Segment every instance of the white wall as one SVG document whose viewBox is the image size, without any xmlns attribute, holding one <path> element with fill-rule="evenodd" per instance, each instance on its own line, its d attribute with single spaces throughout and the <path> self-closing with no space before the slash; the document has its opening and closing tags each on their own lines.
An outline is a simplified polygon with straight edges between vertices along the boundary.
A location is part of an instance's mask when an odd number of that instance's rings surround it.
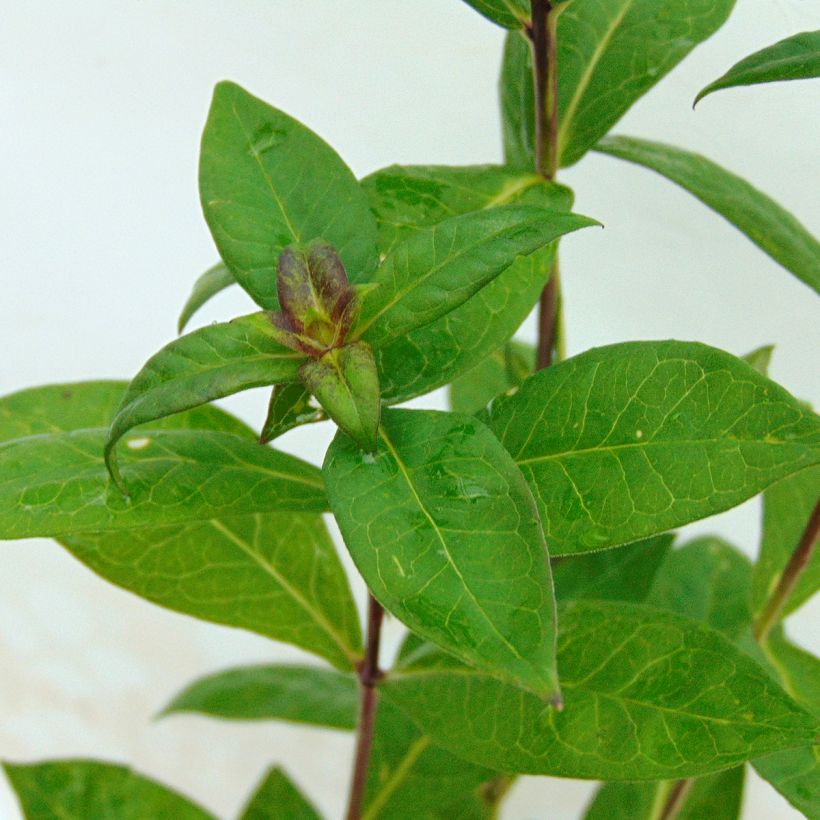
<svg viewBox="0 0 820 820">
<path fill-rule="evenodd" d="M 494 91 L 502 33 L 456 0 L 143 0 L 3 1 L 0 49 L 0 352 L 0 394 L 40 383 L 130 375 L 174 333 L 175 317 L 193 278 L 217 258 L 197 205 L 196 170 L 198 140 L 214 82 L 229 77 L 306 122 L 335 146 L 359 175 L 392 162 L 468 163 L 497 160 L 501 153 Z M 298 651 L 161 610 L 102 582 L 47 540 L 3 543 L 0 588 L 0 758 L 20 760 L 75 754 L 123 760 L 178 787 L 224 817 L 232 815 L 266 764 L 283 761 L 331 818 L 341 816 L 352 744 L 348 737 L 279 725 L 234 726 L 191 717 L 152 723 L 150 718 L 172 693 L 197 675 L 237 663 L 300 657 Z M 703 340 L 740 355 L 763 343 L 777 343 L 772 375 L 799 396 L 820 401 L 818 304 L 811 292 L 688 195 L 645 170 L 593 155 L 562 176 L 577 192 L 577 209 L 603 220 L 607 230 L 571 237 L 562 246 L 571 353 L 618 340 L 668 337 Z M 816 148 L 820 84 L 795 83 L 720 93 L 691 110 L 694 93 L 746 53 L 796 31 L 820 26 L 819 4 L 802 0 L 739 0 L 735 18 L 627 116 L 617 131 L 670 141 L 703 152 L 749 179 L 791 209 L 815 232 L 820 231 Z M 530 778 L 514 788 L 505 818 L 576 818 L 591 784 Z M 717 531 L 754 553 L 760 508 L 755 501 L 691 529 Z M 797 816 L 767 785 L 757 781 L 749 788 L 744 817 L 764 820 Z M 331 430 L 290 433 L 285 443 L 319 461 Z M 247 311 L 250 306 L 238 293 L 220 296 L 200 317 L 205 322 Z M 818 644 L 816 602 L 792 618 L 803 640 Z M 265 397 L 247 394 L 227 404 L 258 425 Z M 18 817 L 12 796 L 0 782 L 0 819 Z M 521 335 L 533 337 L 531 320 Z"/>
</svg>

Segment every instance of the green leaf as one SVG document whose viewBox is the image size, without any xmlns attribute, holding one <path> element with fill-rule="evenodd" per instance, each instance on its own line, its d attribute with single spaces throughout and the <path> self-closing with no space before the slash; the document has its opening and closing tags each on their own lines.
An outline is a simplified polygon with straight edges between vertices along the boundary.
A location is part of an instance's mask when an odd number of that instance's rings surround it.
<svg viewBox="0 0 820 820">
<path fill-rule="evenodd" d="M 793 35 L 754 53 L 732 66 L 726 73 L 700 91 L 695 100 L 695 104 L 709 94 L 721 89 L 781 81 L 787 81 L 820 77 L 820 30 Z"/>
<path fill-rule="evenodd" d="M 474 414 L 486 408 L 490 401 L 500 394 L 513 390 L 519 386 L 523 380 L 535 371 L 535 349 L 530 345 L 511 341 L 453 382 L 450 387 L 449 396 L 451 409 L 455 412 Z"/>
<path fill-rule="evenodd" d="M 502 678 L 527 687 L 546 699 L 558 695 L 554 661 L 555 621 L 549 561 L 534 503 L 522 476 L 490 432 L 473 417 L 429 411 L 392 410 L 384 413 L 376 457 L 361 453 L 346 437 L 337 436 L 327 453 L 323 472 L 331 505 L 352 558 L 376 598 L 411 629 L 468 662 Z"/>
<path fill-rule="evenodd" d="M 319 655 L 343 669 L 349 669 L 361 652 L 361 630 L 347 580 L 324 523 L 318 515 L 269 513 L 112 532 L 64 536 L 60 543 L 73 555 L 105 579 L 164 607 L 210 621 L 240 627 L 275 639 L 290 642 Z M 34 388 L 0 399 L 0 441 L 48 433 L 70 432 L 107 423 L 126 388 L 124 382 L 95 382 Z M 203 407 L 152 423 L 148 436 L 158 429 L 223 430 L 253 441 L 255 434 L 242 423 L 215 407 Z"/>
<path fill-rule="evenodd" d="M 755 770 L 786 798 L 796 808 L 812 820 L 820 817 L 820 745 L 779 752 L 753 761 Z M 780 627 L 776 627 L 770 634 L 767 644 L 763 648 L 772 674 L 794 698 L 812 711 L 816 716 L 820 715 L 820 690 L 817 685 L 820 675 L 820 661 L 814 656 L 790 643 L 784 636 Z"/>
<path fill-rule="evenodd" d="M 816 721 L 793 702 L 757 664 L 720 634 L 674 614 L 625 602 L 581 601 L 561 605 L 558 662 L 565 699 L 564 711 L 546 710 L 542 701 L 521 689 L 508 686 L 441 653 L 415 653 L 415 662 L 394 672 L 379 685 L 385 697 L 404 710 L 433 741 L 468 760 L 499 770 L 567 777 L 615 780 L 674 779 L 712 773 L 772 751 L 811 744 L 817 730 Z"/>
<path fill-rule="evenodd" d="M 659 173 L 688 191 L 746 235 L 749 239 L 774 260 L 816 291 L 820 293 L 820 244 L 800 223 L 795 217 L 766 195 L 745 181 L 702 156 L 667 145 L 628 137 L 607 137 L 599 143 L 594 150 L 641 165 Z"/>
<path fill-rule="evenodd" d="M 596 223 L 589 218 L 535 207 L 506 205 L 453 217 L 435 225 L 420 229 L 394 246 L 372 280 L 377 286 L 364 301 L 360 321 L 355 331 L 375 348 L 381 347 L 414 329 L 434 322 L 468 300 L 510 266 L 518 256 L 530 254 L 565 234 Z"/>
<path fill-rule="evenodd" d="M 305 242 L 322 237 L 337 249 L 352 280 L 366 278 L 378 263 L 375 224 L 366 199 L 351 171 L 331 147 L 303 125 L 228 81 L 217 84 L 202 141 L 199 176 L 202 208 L 221 256 L 238 281 L 263 308 L 276 308 L 276 263 L 279 252 L 288 244 Z"/>
<path fill-rule="evenodd" d="M 562 168 L 574 164 L 619 121 L 629 108 L 691 52 L 693 48 L 716 32 L 728 17 L 734 5 L 733 0 L 573 0 L 557 11 L 558 114 L 558 157 Z M 506 162 L 520 168 L 533 169 L 534 98 L 529 44 L 519 32 L 511 32 L 507 38 L 501 77 L 501 96 Z"/>
<path fill-rule="evenodd" d="M 120 484 L 115 451 L 118 440 L 134 427 L 250 388 L 297 380 L 299 367 L 306 358 L 304 354 L 285 348 L 277 340 L 279 334 L 265 313 L 257 313 L 228 322 L 207 326 L 173 341 L 153 356 L 131 382 L 114 419 L 105 447 L 105 454 L 115 480 Z"/>
<path fill-rule="evenodd" d="M 768 345 L 759 347 L 742 357 L 749 364 L 762 375 L 768 376 L 769 367 L 774 350 L 774 345 Z"/>
<path fill-rule="evenodd" d="M 381 409 L 379 381 L 372 350 L 366 343 L 356 342 L 329 351 L 317 360 L 308 360 L 299 370 L 302 381 L 337 425 L 354 440 L 359 448 L 371 453 L 375 450 Z"/>
<path fill-rule="evenodd" d="M 473 8 L 488 19 L 503 27 L 511 29 L 521 28 L 529 22 L 531 12 L 529 0 L 464 0 Z"/>
<path fill-rule="evenodd" d="M 195 282 L 192 291 L 179 316 L 177 330 L 181 334 L 194 314 L 206 303 L 217 294 L 236 283 L 235 277 L 223 262 L 219 262 L 204 272 Z"/>
<path fill-rule="evenodd" d="M 275 767 L 269 770 L 263 779 L 241 815 L 240 820 L 321 820 L 321 816 L 318 812 L 303 795 L 281 768 Z"/>
<path fill-rule="evenodd" d="M 820 469 L 812 468 L 801 472 L 771 486 L 763 495 L 763 516 L 762 539 L 758 559 L 754 568 L 752 590 L 752 605 L 754 617 L 759 616 L 777 585 L 787 564 L 798 544 L 820 495 Z M 815 593 L 820 585 L 820 552 L 815 550 L 808 564 L 790 595 L 781 613 L 781 618 L 796 610 Z"/>
<path fill-rule="evenodd" d="M 732 638 L 737 638 L 747 629 L 751 621 L 749 602 L 752 569 L 750 561 L 732 546 L 716 537 L 704 537 L 695 540 L 669 554 L 657 574 L 651 591 L 647 599 L 648 604 L 675 612 L 706 624 Z"/>
<path fill-rule="evenodd" d="M 327 417 L 321 408 L 313 405 L 312 398 L 309 392 L 299 383 L 288 383 L 274 386 L 271 396 L 266 419 L 260 437 L 261 443 L 268 443 L 288 431 L 296 427 L 325 420 Z"/>
<path fill-rule="evenodd" d="M 104 820 L 115 817 L 119 820 L 141 820 L 164 817 L 180 820 L 214 820 L 213 816 L 178 793 L 123 766 L 82 759 L 68 759 L 34 764 L 18 764 L 4 763 L 3 768 L 17 796 L 24 814 L 27 820 Z"/>
<path fill-rule="evenodd" d="M 519 259 L 469 300 L 437 321 L 401 337 L 375 352 L 380 373 L 383 401 L 397 402 L 422 394 L 451 381 L 489 356 L 513 335 L 534 306 L 551 270 L 555 248 L 554 244 Z M 453 168 L 438 166 L 393 166 L 377 172 L 362 182 L 378 220 L 382 249 L 390 249 L 401 239 L 409 237 L 421 227 L 434 225 L 454 215 L 510 204 L 529 205 L 567 212 L 572 205 L 572 195 L 568 188 L 548 183 L 530 171 L 522 172 L 496 166 L 472 166 Z"/>
<path fill-rule="evenodd" d="M 489 424 L 522 470 L 537 500 L 552 555 L 577 553 L 627 543 L 730 508 L 782 478 L 820 461 L 820 420 L 783 389 L 731 355 L 698 343 L 669 341 L 624 343 L 595 349 L 535 374 L 513 396 L 500 398 L 491 405 Z"/>
<path fill-rule="evenodd" d="M 111 484 L 102 456 L 107 430 L 94 429 L 27 437 L 0 443 L 0 538 L 10 539 L 126 529 L 203 521 L 217 517 L 276 511 L 321 512 L 327 508 L 319 471 L 301 460 L 229 434 L 206 431 L 158 430 L 146 435 L 131 435 L 126 443 L 129 456 L 123 472 L 131 497 L 126 499 Z"/>
<path fill-rule="evenodd" d="M 581 599 L 621 600 L 639 603 L 645 601 L 657 572 L 669 552 L 674 539 L 674 535 L 661 535 L 628 545 L 617 550 L 607 550 L 567 557 L 557 562 L 553 569 L 556 597 L 559 601 Z"/>
<path fill-rule="evenodd" d="M 639 783 L 618 782 L 606 784 L 600 787 L 584 816 L 584 820 L 657 820 L 675 781 Z M 740 766 L 695 780 L 681 809 L 675 816 L 677 820 L 735 820 L 740 816 L 744 782 L 744 768 Z"/>
<path fill-rule="evenodd" d="M 356 729 L 359 694 L 358 684 L 354 675 L 314 667 L 290 665 L 242 666 L 200 678 L 177 695 L 162 711 L 163 716 L 179 713 L 198 713 L 212 717 L 233 720 L 278 720 L 342 730 Z"/>
</svg>

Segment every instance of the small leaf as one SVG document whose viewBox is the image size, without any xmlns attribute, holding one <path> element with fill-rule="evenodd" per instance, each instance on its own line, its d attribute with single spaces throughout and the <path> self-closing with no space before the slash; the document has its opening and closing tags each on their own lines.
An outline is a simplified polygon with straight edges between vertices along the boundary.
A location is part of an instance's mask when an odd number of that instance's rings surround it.
<svg viewBox="0 0 820 820">
<path fill-rule="evenodd" d="M 178 793 L 123 766 L 89 760 L 67 759 L 33 764 L 18 764 L 4 763 L 3 768 L 17 796 L 24 814 L 30 820 L 95 820 L 114 816 L 119 820 L 141 820 L 167 817 L 176 820 L 214 820 L 213 816 Z"/>
<path fill-rule="evenodd" d="M 645 601 L 658 571 L 669 552 L 674 539 L 674 535 L 661 535 L 624 546 L 617 550 L 606 550 L 585 554 L 569 556 L 557 562 L 553 569 L 556 597 L 559 601 L 582 599 L 621 600 L 639 603 Z"/>
<path fill-rule="evenodd" d="M 511 29 L 521 28 L 529 23 L 531 12 L 529 0 L 465 0 L 468 4 L 485 17 L 503 27 Z"/>
<path fill-rule="evenodd" d="M 657 820 L 658 808 L 662 808 L 675 781 L 629 783 L 613 782 L 600 787 L 584 816 L 584 820 Z M 739 820 L 742 805 L 744 781 L 744 768 L 740 766 L 695 780 L 681 809 L 675 816 L 677 820 Z"/>
<path fill-rule="evenodd" d="M 527 379 L 514 396 L 498 398 L 491 406 L 489 424 L 523 472 L 535 496 L 553 556 L 576 553 L 627 543 L 727 509 L 754 495 L 772 483 L 820 461 L 820 419 L 780 387 L 729 354 L 697 343 L 668 341 L 627 343 L 595 349 L 542 371 Z"/>
<path fill-rule="evenodd" d="M 381 408 L 378 375 L 372 350 L 366 343 L 358 342 L 328 351 L 321 359 L 308 361 L 302 365 L 299 374 L 304 385 L 313 394 L 330 417 L 356 442 L 357 446 L 369 453 L 375 451 Z"/>
<path fill-rule="evenodd" d="M 384 606 L 417 633 L 492 674 L 532 689 L 546 700 L 558 694 L 554 662 L 555 619 L 550 568 L 537 513 L 526 483 L 502 448 L 485 427 L 473 417 L 435 412 L 396 410 L 384 412 L 376 457 L 360 453 L 345 437 L 337 436 L 327 453 L 323 472 L 331 504 L 350 553 L 373 594 Z"/>
<path fill-rule="evenodd" d="M 535 131 L 532 45 L 524 32 L 511 31 L 505 37 L 499 88 L 502 124 L 502 133 L 505 164 L 513 168 L 532 170 L 535 163 Z"/>
<path fill-rule="evenodd" d="M 741 358 L 749 364 L 762 375 L 768 376 L 769 367 L 774 349 L 774 345 L 768 345 L 757 348 Z"/>
<path fill-rule="evenodd" d="M 497 396 L 515 390 L 535 369 L 535 349 L 530 345 L 511 341 L 488 357 L 478 365 L 454 381 L 450 386 L 450 407 L 455 412 L 474 414 L 484 410 L 491 400 Z"/>
<path fill-rule="evenodd" d="M 321 816 L 318 812 L 303 795 L 281 768 L 275 767 L 268 771 L 240 816 L 240 820 L 321 820 Z"/>
<path fill-rule="evenodd" d="M 696 97 L 695 104 L 709 94 L 721 89 L 780 81 L 787 81 L 820 77 L 820 30 L 793 35 L 756 52 L 737 63 L 718 79 L 705 87 Z"/>
<path fill-rule="evenodd" d="M 279 334 L 265 313 L 257 313 L 224 323 L 207 326 L 173 341 L 153 356 L 132 381 L 112 424 L 105 446 L 106 459 L 116 481 L 120 484 L 115 455 L 116 443 L 133 427 L 251 388 L 297 380 L 299 367 L 306 357 L 279 344 Z"/>
<path fill-rule="evenodd" d="M 383 402 L 392 403 L 406 400 L 448 383 L 489 356 L 514 334 L 536 303 L 552 267 L 556 242 L 517 260 L 500 275 L 463 304 L 436 321 L 400 337 L 374 352 L 379 366 Z M 565 187 L 548 183 L 532 172 L 488 165 L 450 168 L 442 166 L 393 166 L 379 171 L 362 181 L 378 220 L 381 246 L 385 251 L 425 226 L 429 227 L 453 216 L 508 204 L 530 205 L 566 213 L 572 206 L 572 192 Z"/>
<path fill-rule="evenodd" d="M 313 667 L 289 665 L 269 665 L 240 667 L 200 678 L 174 697 L 162 712 L 163 717 L 178 713 L 195 713 L 230 720 L 277 720 L 343 730 L 356 729 L 359 694 L 359 687 L 354 675 Z"/>
<path fill-rule="evenodd" d="M 820 469 L 812 468 L 798 473 L 769 487 L 763 494 L 763 521 L 761 545 L 753 576 L 752 599 L 753 615 L 759 616 L 777 585 L 787 564 L 798 544 L 820 495 Z M 815 551 L 783 608 L 781 618 L 796 610 L 815 593 L 820 585 L 820 552 Z"/>
<path fill-rule="evenodd" d="M 706 624 L 732 638 L 737 638 L 748 629 L 751 619 L 749 592 L 751 585 L 751 563 L 744 555 L 727 543 L 716 537 L 704 537 L 695 540 L 670 553 L 657 574 L 651 591 L 647 600 L 648 604 L 675 612 Z"/>
<path fill-rule="evenodd" d="M 394 246 L 371 281 L 379 285 L 364 302 L 361 317 L 355 333 L 376 347 L 381 347 L 411 330 L 435 321 L 465 302 L 510 266 L 518 256 L 529 254 L 545 246 L 562 235 L 597 223 L 585 217 L 526 206 L 503 206 L 451 218 L 429 228 L 423 228 Z"/>
<path fill-rule="evenodd" d="M 664 176 L 691 193 L 737 228 L 768 255 L 816 291 L 820 293 L 820 244 L 795 217 L 766 195 L 742 179 L 702 156 L 664 144 L 618 136 L 607 138 L 598 143 L 595 150 L 644 166 Z"/>
<path fill-rule="evenodd" d="M 278 306 L 276 291 L 276 259 L 286 244 L 303 243 L 322 237 L 336 248 L 352 280 L 366 278 L 377 266 L 376 227 L 365 196 L 350 170 L 336 153 L 315 134 L 289 116 L 258 99 L 231 82 L 217 84 L 203 137 L 199 174 L 202 208 L 221 256 L 238 281 L 263 308 L 274 309 Z"/>
<path fill-rule="evenodd" d="M 177 330 L 181 334 L 194 314 L 206 303 L 217 294 L 236 283 L 235 277 L 223 262 L 219 262 L 204 272 L 195 282 L 192 291 L 179 316 Z"/>
<path fill-rule="evenodd" d="M 545 710 L 543 702 L 524 690 L 504 684 L 479 671 L 469 669 L 441 652 L 415 653 L 413 664 L 404 664 L 379 685 L 384 697 L 398 706 L 436 743 L 466 759 L 499 770 L 564 777 L 616 780 L 673 779 L 709 774 L 776 750 L 811 745 L 817 731 L 817 721 L 795 704 L 754 661 L 720 634 L 671 613 L 624 602 L 580 601 L 562 605 L 559 610 L 558 662 L 565 699 L 564 711 Z"/>
<path fill-rule="evenodd" d="M 319 473 L 313 466 L 296 458 L 233 435 L 208 431 L 156 430 L 147 435 L 131 435 L 125 445 L 129 455 L 122 473 L 131 493 L 126 499 L 111 485 L 102 454 L 107 430 L 93 429 L 20 438 L 0 444 L 0 540 L 42 536 L 53 537 L 79 533 L 187 523 L 226 516 L 274 512 L 323 512 L 327 506 Z"/>
<path fill-rule="evenodd" d="M 299 383 L 278 384 L 273 388 L 266 418 L 260 438 L 260 443 L 268 443 L 288 431 L 296 427 L 325 420 L 327 417 L 321 408 L 313 406 L 310 393 Z"/>
</svg>

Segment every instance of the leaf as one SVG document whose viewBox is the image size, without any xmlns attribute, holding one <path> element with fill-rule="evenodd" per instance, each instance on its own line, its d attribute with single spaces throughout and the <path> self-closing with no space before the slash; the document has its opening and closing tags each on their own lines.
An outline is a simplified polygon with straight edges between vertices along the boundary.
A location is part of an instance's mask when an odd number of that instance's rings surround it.
<svg viewBox="0 0 820 820">
<path fill-rule="evenodd" d="M 750 55 L 734 65 L 723 75 L 700 91 L 695 100 L 695 105 L 707 95 L 721 89 L 780 81 L 787 81 L 820 77 L 820 30 L 793 35 Z"/>
<path fill-rule="evenodd" d="M 535 371 L 535 349 L 530 345 L 511 341 L 453 382 L 450 386 L 449 396 L 451 409 L 455 412 L 474 414 L 486 408 L 490 401 L 500 394 L 516 389 L 524 379 Z"/>
<path fill-rule="evenodd" d="M 260 437 L 261 443 L 268 443 L 288 431 L 298 426 L 321 421 L 327 418 L 323 410 L 319 407 L 313 405 L 310 393 L 299 383 L 288 383 L 275 386 L 272 392 L 266 419 Z"/>
<path fill-rule="evenodd" d="M 816 291 L 820 293 L 820 244 L 800 223 L 795 217 L 766 195 L 742 179 L 702 156 L 664 144 L 618 136 L 607 138 L 598 143 L 595 150 L 649 168 L 684 188 L 733 225 L 774 260 Z"/>
<path fill-rule="evenodd" d="M 380 372 L 383 401 L 393 403 L 417 396 L 449 382 L 489 356 L 513 335 L 535 304 L 551 270 L 555 248 L 555 243 L 519 259 L 469 300 L 437 321 L 401 337 L 375 352 Z M 530 205 L 566 212 L 572 205 L 572 195 L 568 188 L 548 183 L 530 171 L 522 172 L 496 166 L 472 166 L 453 168 L 438 166 L 393 166 L 377 172 L 363 181 L 379 223 L 380 241 L 383 249 L 390 249 L 401 239 L 411 236 L 419 227 L 434 225 L 454 215 L 510 204 Z"/>
<path fill-rule="evenodd" d="M 355 730 L 357 722 L 359 690 L 355 676 L 315 667 L 289 665 L 242 666 L 200 678 L 177 695 L 162 711 L 163 716 L 181 713 L 194 713 L 231 720 L 278 720 L 342 730 Z"/>
<path fill-rule="evenodd" d="M 669 554 L 655 577 L 652 589 L 647 599 L 648 604 L 675 612 L 706 624 L 732 638 L 737 638 L 748 628 L 751 621 L 749 602 L 752 568 L 748 559 L 732 546 L 716 537 L 704 537 L 695 540 Z"/>
<path fill-rule="evenodd" d="M 349 670 L 361 653 L 361 629 L 348 582 L 324 523 L 318 515 L 268 513 L 111 532 L 64 536 L 60 544 L 101 577 L 157 604 L 201 619 L 247 629 L 274 639 L 290 642 L 321 656 L 340 668 Z M 0 399 L 0 441 L 51 432 L 68 432 L 107 423 L 126 388 L 124 382 L 92 382 L 31 389 Z M 224 430 L 253 441 L 256 435 L 237 419 L 214 407 L 202 407 L 151 424 L 149 435 L 157 429 Z"/>
<path fill-rule="evenodd" d="M 513 168 L 533 170 L 535 162 L 535 127 L 534 110 L 533 55 L 530 41 L 522 32 L 511 31 L 505 37 L 499 88 L 502 125 L 502 135 L 505 164 Z"/>
<path fill-rule="evenodd" d="M 362 454 L 345 436 L 336 436 L 328 451 L 323 470 L 329 498 L 347 547 L 375 598 L 414 631 L 467 661 L 508 681 L 519 683 L 548 700 L 558 694 L 554 663 L 555 620 L 549 562 L 535 506 L 522 476 L 489 431 L 473 417 L 426 411 L 393 410 L 384 412 L 377 455 Z"/>
<path fill-rule="evenodd" d="M 638 603 L 645 601 L 656 574 L 670 550 L 674 535 L 661 535 L 628 545 L 617 550 L 607 550 L 568 557 L 557 562 L 553 568 L 556 596 L 557 600 L 591 599 L 631 601 Z"/>
<path fill-rule="evenodd" d="M 17 796 L 24 814 L 28 820 L 98 820 L 115 817 L 119 820 L 143 820 L 147 818 L 172 817 L 176 820 L 214 820 L 213 816 L 178 793 L 123 766 L 89 760 L 66 759 L 32 764 L 18 764 L 4 763 L 3 768 Z"/>
<path fill-rule="evenodd" d="M 206 303 L 217 294 L 236 283 L 235 277 L 223 262 L 219 262 L 204 272 L 195 282 L 192 291 L 179 316 L 177 330 L 181 334 L 194 314 Z"/>
<path fill-rule="evenodd" d="M 633 783 L 623 782 L 606 783 L 600 787 L 584 816 L 584 820 L 657 820 L 659 811 L 664 805 L 674 781 Z M 677 820 L 736 820 L 740 816 L 744 782 L 744 768 L 740 766 L 695 780 L 681 809 L 675 816 Z"/>
<path fill-rule="evenodd" d="M 207 326 L 173 341 L 153 356 L 131 382 L 113 421 L 105 447 L 106 460 L 116 481 L 120 484 L 115 453 L 117 442 L 133 427 L 251 388 L 296 380 L 299 367 L 306 357 L 279 344 L 276 330 L 265 313 L 257 313 L 228 322 Z"/>
<path fill-rule="evenodd" d="M 532 207 L 507 205 L 453 217 L 428 228 L 423 228 L 394 246 L 371 281 L 377 286 L 364 301 L 360 321 L 354 332 L 375 348 L 381 347 L 414 329 L 432 323 L 465 302 L 510 266 L 518 256 L 529 254 L 545 246 L 562 235 L 597 223 L 585 217 Z"/>
<path fill-rule="evenodd" d="M 225 516 L 273 512 L 323 512 L 327 507 L 318 470 L 301 460 L 229 434 L 206 431 L 156 430 L 149 435 L 128 437 L 129 458 L 123 471 L 131 496 L 126 499 L 111 485 L 102 455 L 107 430 L 95 429 L 27 437 L 0 443 L 0 540 L 41 536 L 54 537 L 77 533 L 196 522 Z"/>
<path fill-rule="evenodd" d="M 762 375 L 768 376 L 769 367 L 774 349 L 774 345 L 768 345 L 757 348 L 744 356 L 743 359 Z"/>
<path fill-rule="evenodd" d="M 779 752 L 753 761 L 754 768 L 797 809 L 813 820 L 820 817 L 820 745 Z M 784 636 L 780 627 L 776 627 L 769 635 L 768 643 L 764 648 L 771 673 L 796 700 L 811 710 L 816 716 L 820 714 L 820 691 L 816 685 L 820 677 L 820 660 L 789 642 Z"/>
<path fill-rule="evenodd" d="M 240 820 L 321 820 L 321 815 L 309 802 L 280 767 L 273 767 L 267 773 L 241 815 Z"/>
<path fill-rule="evenodd" d="M 204 213 L 221 256 L 238 281 L 263 308 L 276 309 L 276 263 L 279 252 L 288 244 L 307 242 L 320 237 L 335 246 L 352 280 L 365 278 L 377 267 L 376 228 L 365 197 L 352 173 L 331 147 L 303 125 L 228 81 L 217 84 L 202 141 L 199 175 L 200 193 Z"/>
<path fill-rule="evenodd" d="M 381 409 L 379 381 L 372 350 L 366 343 L 356 342 L 329 351 L 320 359 L 307 361 L 300 369 L 300 377 L 302 381 L 337 425 L 354 440 L 359 448 L 371 453 L 375 450 Z"/>
<path fill-rule="evenodd" d="M 442 653 L 417 653 L 413 665 L 404 665 L 379 684 L 384 697 L 401 708 L 434 742 L 474 763 L 501 770 L 566 777 L 614 780 L 672 779 L 708 774 L 773 751 L 812 743 L 817 723 L 772 682 L 764 670 L 720 634 L 673 614 L 625 602 L 581 601 L 561 605 L 559 616 L 558 665 L 566 704 L 562 712 L 549 709 L 535 696 L 465 667 Z"/>
<path fill-rule="evenodd" d="M 759 616 L 777 585 L 787 564 L 798 544 L 820 495 L 820 469 L 812 467 L 775 484 L 766 490 L 763 496 L 763 516 L 762 539 L 758 559 L 754 567 L 752 587 L 752 605 L 754 617 Z M 781 618 L 796 610 L 815 593 L 820 585 L 820 553 L 815 551 L 783 608 Z"/>
<path fill-rule="evenodd" d="M 464 0 L 473 8 L 488 19 L 503 27 L 511 29 L 521 28 L 528 23 L 531 15 L 530 4 L 529 0 Z"/>
<path fill-rule="evenodd" d="M 596 550 L 647 537 L 734 506 L 773 483 L 820 460 L 820 420 L 783 389 L 731 355 L 698 343 L 669 341 L 624 343 L 595 349 L 539 372 L 525 381 L 516 394 L 493 402 L 488 424 L 514 458 L 534 492 L 552 556 Z"/>
</svg>

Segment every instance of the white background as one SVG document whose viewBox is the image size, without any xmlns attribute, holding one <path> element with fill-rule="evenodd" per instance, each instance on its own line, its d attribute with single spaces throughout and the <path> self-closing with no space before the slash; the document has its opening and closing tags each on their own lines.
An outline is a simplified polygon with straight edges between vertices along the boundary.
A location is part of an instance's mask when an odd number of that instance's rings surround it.
<svg viewBox="0 0 820 820">
<path fill-rule="evenodd" d="M 130 375 L 174 334 L 175 318 L 194 277 L 217 258 L 199 209 L 196 187 L 197 144 L 214 82 L 228 77 L 304 121 L 333 144 L 358 175 L 393 162 L 462 164 L 498 160 L 500 144 L 495 88 L 502 33 L 457 0 L 85 0 L 81 2 L 1 0 L 0 5 L 0 394 L 41 383 Z M 127 761 L 187 793 L 224 818 L 233 815 L 267 764 L 282 761 L 330 818 L 341 816 L 353 740 L 344 735 L 273 724 L 231 725 L 188 716 L 150 722 L 172 693 L 198 675 L 242 662 L 300 658 L 300 652 L 249 635 L 166 612 L 104 583 L 48 541 L 3 543 L 0 573 L 0 758 L 18 760 L 80 755 Z M 599 218 L 607 228 L 571 237 L 561 245 L 571 354 L 601 343 L 648 338 L 700 339 L 740 355 L 764 343 L 777 343 L 772 375 L 799 396 L 820 401 L 815 354 L 820 340 L 815 295 L 699 203 L 658 176 L 610 158 L 590 156 L 561 176 L 577 193 L 577 210 Z M 820 85 L 795 83 L 723 92 L 690 109 L 695 92 L 742 56 L 789 34 L 820 26 L 818 2 L 806 0 L 740 0 L 733 20 L 629 113 L 615 131 L 673 142 L 702 152 L 763 188 L 817 233 L 820 226 L 816 148 Z M 504 818 L 577 818 L 591 788 L 589 783 L 527 778 L 513 789 Z M 693 528 L 721 533 L 754 555 L 760 507 L 754 502 Z M 768 820 L 797 816 L 768 785 L 756 780 L 748 791 L 743 816 Z M 289 435 L 283 443 L 318 462 L 332 431 L 315 427 Z M 205 322 L 251 310 L 238 291 L 219 297 L 199 318 Z M 817 648 L 817 603 L 794 616 L 791 629 Z M 251 423 L 261 422 L 264 395 L 247 394 L 227 403 Z M 12 795 L 0 781 L 0 819 L 18 817 Z M 532 320 L 520 335 L 533 338 Z"/>
</svg>

